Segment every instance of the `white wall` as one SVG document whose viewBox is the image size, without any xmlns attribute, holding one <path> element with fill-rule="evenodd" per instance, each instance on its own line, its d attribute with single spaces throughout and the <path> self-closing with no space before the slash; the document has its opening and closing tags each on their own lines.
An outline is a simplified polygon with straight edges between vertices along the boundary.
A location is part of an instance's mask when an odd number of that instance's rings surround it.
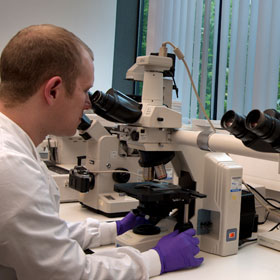
<svg viewBox="0 0 280 280">
<path fill-rule="evenodd" d="M 106 92 L 112 85 L 112 75 L 114 48 L 116 11 L 116 0 L 0 0 L 0 53 L 9 40 L 16 32 L 25 27 L 34 24 L 48 23 L 58 25 L 67 29 L 73 32 L 92 48 L 95 56 L 95 82 L 93 90 L 99 89 Z"/>
<path fill-rule="evenodd" d="M 235 155 L 231 155 L 232 159 L 243 167 L 243 173 L 245 182 L 252 184 L 262 185 L 271 190 L 280 191 L 280 172 L 279 168 L 280 163 L 275 162 L 266 160 L 252 158 L 241 156 Z"/>
</svg>

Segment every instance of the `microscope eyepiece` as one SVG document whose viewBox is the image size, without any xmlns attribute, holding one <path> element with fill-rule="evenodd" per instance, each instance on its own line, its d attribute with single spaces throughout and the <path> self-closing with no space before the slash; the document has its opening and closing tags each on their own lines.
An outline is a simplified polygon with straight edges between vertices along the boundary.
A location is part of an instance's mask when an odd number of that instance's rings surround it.
<svg viewBox="0 0 280 280">
<path fill-rule="evenodd" d="M 221 125 L 224 129 L 228 131 L 236 137 L 240 139 L 245 142 L 250 141 L 251 141 L 257 137 L 245 127 L 245 117 L 242 116 L 236 113 L 232 110 L 228 110 L 224 115 L 221 120 Z"/>
<path fill-rule="evenodd" d="M 112 88 L 105 93 L 101 91 L 96 91 L 90 96 L 90 100 L 92 104 L 92 107 L 96 114 L 110 121 L 122 123 L 133 123 L 137 121 L 140 117 L 142 113 L 141 108 L 142 110 L 142 105 L 126 95 Z"/>
<path fill-rule="evenodd" d="M 257 128 L 263 127 L 265 122 L 265 118 L 263 113 L 259 110 L 253 110 L 247 115 L 246 119 L 245 124 L 248 129 L 252 131 L 254 130 L 254 132 L 258 135 L 259 133 L 261 137 L 262 133 L 263 132 L 259 132 L 258 134 L 259 129 Z M 269 128 L 265 128 L 269 130 L 271 129 Z M 269 122 L 268 124 L 270 124 Z"/>
<path fill-rule="evenodd" d="M 93 105 L 99 108 L 104 110 L 105 111 L 110 111 L 110 110 L 114 104 L 115 101 L 113 96 L 109 94 L 105 94 L 104 92 L 100 91 L 95 91 L 90 98 L 92 105 Z"/>
<path fill-rule="evenodd" d="M 221 125 L 225 130 L 226 128 L 226 130 L 231 128 L 233 124 L 237 114 L 233 111 L 231 110 L 227 112 L 226 112 L 223 117 L 221 121 Z"/>
<path fill-rule="evenodd" d="M 266 152 L 271 153 L 280 152 L 280 121 L 279 119 L 272 117 L 280 114 L 274 109 L 267 110 L 269 114 L 265 114 L 258 110 L 254 110 L 250 112 L 246 118 L 236 113 L 232 110 L 227 111 L 224 115 L 221 120 L 221 125 L 222 127 L 244 143 L 244 145 L 254 150 L 261 152 Z"/>
<path fill-rule="evenodd" d="M 90 98 L 92 103 L 99 103 L 101 101 L 102 103 L 102 98 L 105 94 L 101 91 L 97 91 L 99 90 L 95 91 L 94 94 L 93 92 Z"/>
<path fill-rule="evenodd" d="M 274 149 L 279 152 L 280 150 L 280 120 L 265 113 L 260 111 L 261 110 L 253 110 L 247 115 L 246 122 L 246 127 L 260 138 L 266 142 L 271 144 Z M 269 111 L 269 113 L 275 114 L 273 112 Z"/>
<path fill-rule="evenodd" d="M 279 120 L 280 120 L 280 114 L 277 110 L 273 109 L 267 109 L 263 112 L 266 114 Z"/>
</svg>

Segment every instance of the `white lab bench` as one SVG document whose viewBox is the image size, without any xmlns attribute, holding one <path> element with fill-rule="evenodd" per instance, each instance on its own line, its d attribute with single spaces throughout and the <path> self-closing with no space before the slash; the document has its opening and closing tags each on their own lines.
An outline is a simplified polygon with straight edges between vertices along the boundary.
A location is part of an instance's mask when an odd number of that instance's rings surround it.
<svg viewBox="0 0 280 280">
<path fill-rule="evenodd" d="M 198 268 L 169 273 L 153 278 L 161 280 L 168 279 L 176 280 L 177 279 L 187 279 L 196 280 L 200 279 L 215 280 L 252 280 L 275 279 L 279 279 L 280 275 L 280 252 L 272 249 L 261 246 L 256 243 L 243 244 L 243 247 L 239 250 L 237 255 L 222 257 L 202 252 L 200 252 L 198 256 L 204 257 L 204 263 Z M 63 203 L 60 207 L 60 216 L 67 221 L 81 221 L 88 217 L 96 218 L 103 221 L 114 220 L 97 214 L 81 206 L 80 203 Z M 271 223 L 265 226 L 263 226 L 258 230 L 269 230 L 274 224 Z M 105 246 L 95 250 L 106 250 L 109 246 Z"/>
</svg>

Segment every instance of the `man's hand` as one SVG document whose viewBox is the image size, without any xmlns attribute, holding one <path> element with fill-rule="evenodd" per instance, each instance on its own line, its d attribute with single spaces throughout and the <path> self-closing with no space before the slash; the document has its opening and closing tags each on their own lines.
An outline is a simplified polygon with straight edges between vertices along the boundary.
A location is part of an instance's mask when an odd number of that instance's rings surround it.
<svg viewBox="0 0 280 280">
<path fill-rule="evenodd" d="M 200 240 L 194 236 L 196 233 L 194 229 L 189 229 L 181 233 L 177 230 L 161 238 L 157 244 L 153 249 L 156 250 L 159 255 L 161 263 L 161 274 L 167 272 L 178 270 L 185 268 L 197 267 L 203 262 L 203 258 L 195 258 L 194 256 L 199 253 L 200 250 L 198 246 Z"/>
<path fill-rule="evenodd" d="M 117 235 L 120 235 L 131 229 L 132 229 L 136 226 L 149 223 L 145 218 L 141 216 L 136 216 L 131 212 L 127 214 L 122 220 L 116 221 L 117 227 Z"/>
</svg>

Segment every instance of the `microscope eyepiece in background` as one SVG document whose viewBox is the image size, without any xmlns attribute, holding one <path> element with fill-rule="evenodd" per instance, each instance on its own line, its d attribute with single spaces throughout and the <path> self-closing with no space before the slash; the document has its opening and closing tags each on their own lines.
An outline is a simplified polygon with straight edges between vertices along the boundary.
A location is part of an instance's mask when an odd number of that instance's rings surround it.
<svg viewBox="0 0 280 280">
<path fill-rule="evenodd" d="M 98 115 L 110 121 L 122 123 L 133 123 L 137 121 L 140 117 L 142 113 L 141 108 L 142 110 L 142 105 L 126 95 L 112 88 L 105 93 L 101 91 L 95 91 L 93 94 L 89 96 L 94 112 Z"/>
<path fill-rule="evenodd" d="M 259 110 L 253 110 L 247 115 L 246 120 L 246 127 L 260 138 L 266 142 L 271 144 L 274 149 L 279 152 L 280 152 L 280 120 L 271 116 L 266 113 L 262 112 Z M 273 111 L 268 111 L 269 113 L 274 114 Z"/>
<path fill-rule="evenodd" d="M 256 138 L 256 135 L 248 130 L 245 126 L 245 117 L 242 116 L 236 113 L 232 110 L 228 110 L 224 115 L 221 120 L 221 126 L 235 136 L 245 142 L 251 141 Z"/>
<path fill-rule="evenodd" d="M 264 113 L 258 110 L 252 110 L 246 118 L 236 113 L 232 110 L 227 111 L 223 116 L 221 120 L 221 125 L 222 127 L 244 143 L 244 145 L 252 149 L 260 152 L 264 152 L 273 153 L 280 152 L 280 113 L 273 109 L 268 109 L 264 111 Z"/>
<path fill-rule="evenodd" d="M 263 112 L 266 114 L 279 120 L 280 120 L 280 114 L 277 110 L 273 109 L 267 109 Z"/>
</svg>

